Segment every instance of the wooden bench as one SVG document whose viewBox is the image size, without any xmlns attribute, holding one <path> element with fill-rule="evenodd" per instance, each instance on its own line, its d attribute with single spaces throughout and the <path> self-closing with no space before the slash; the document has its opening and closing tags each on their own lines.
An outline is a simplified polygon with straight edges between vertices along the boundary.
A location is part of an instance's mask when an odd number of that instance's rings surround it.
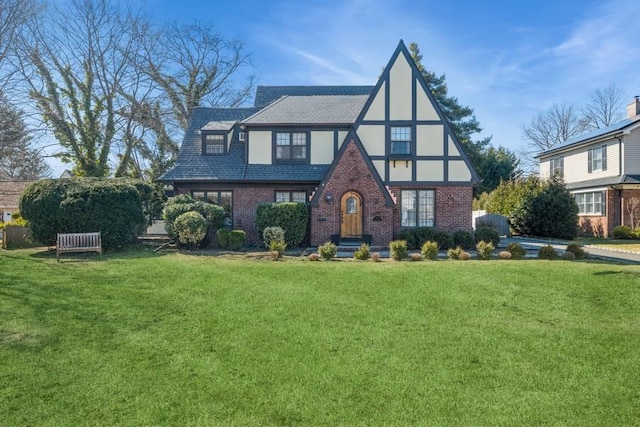
<svg viewBox="0 0 640 427">
<path fill-rule="evenodd" d="M 101 237 L 101 232 L 91 232 L 87 233 L 57 233 L 56 256 L 58 263 L 59 261 L 59 257 L 61 253 L 82 252 L 97 252 L 102 256 Z"/>
</svg>

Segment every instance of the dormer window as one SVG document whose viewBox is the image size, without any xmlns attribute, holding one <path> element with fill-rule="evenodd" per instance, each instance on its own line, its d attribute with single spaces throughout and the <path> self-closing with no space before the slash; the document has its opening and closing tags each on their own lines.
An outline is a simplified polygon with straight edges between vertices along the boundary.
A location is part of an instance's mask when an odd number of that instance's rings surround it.
<svg viewBox="0 0 640 427">
<path fill-rule="evenodd" d="M 203 133 L 203 154 L 208 155 L 225 154 L 226 150 L 226 135 L 217 133 Z"/>
</svg>

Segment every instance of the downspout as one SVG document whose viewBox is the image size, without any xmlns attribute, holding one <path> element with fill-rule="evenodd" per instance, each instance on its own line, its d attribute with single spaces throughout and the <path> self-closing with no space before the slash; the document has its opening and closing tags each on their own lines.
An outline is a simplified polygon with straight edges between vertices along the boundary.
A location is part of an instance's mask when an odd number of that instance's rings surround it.
<svg viewBox="0 0 640 427">
<path fill-rule="evenodd" d="M 619 201 L 620 205 L 619 207 L 620 211 L 620 225 L 624 225 L 624 200 L 622 196 L 622 189 L 614 190 L 618 193 L 616 196 Z M 623 151 L 622 138 L 618 136 L 617 138 L 619 145 L 619 157 L 618 155 L 619 163 L 619 176 L 622 177 L 623 175 Z"/>
</svg>

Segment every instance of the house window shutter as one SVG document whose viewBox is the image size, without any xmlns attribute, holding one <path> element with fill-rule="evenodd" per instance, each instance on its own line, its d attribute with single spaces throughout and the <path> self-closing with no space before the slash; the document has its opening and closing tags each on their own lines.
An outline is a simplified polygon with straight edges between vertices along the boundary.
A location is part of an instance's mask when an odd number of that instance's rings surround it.
<svg viewBox="0 0 640 427">
<path fill-rule="evenodd" d="M 602 170 L 605 171 L 607 170 L 607 147 L 608 146 L 604 145 L 602 147 Z"/>
<path fill-rule="evenodd" d="M 593 151 L 594 150 L 590 149 L 588 151 L 588 173 L 592 173 L 592 167 L 593 155 Z"/>
</svg>

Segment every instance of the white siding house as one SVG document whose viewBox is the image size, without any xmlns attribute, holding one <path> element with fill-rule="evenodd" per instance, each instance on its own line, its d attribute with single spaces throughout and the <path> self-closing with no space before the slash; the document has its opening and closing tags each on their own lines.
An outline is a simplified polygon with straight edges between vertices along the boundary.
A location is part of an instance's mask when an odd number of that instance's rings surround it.
<svg viewBox="0 0 640 427">
<path fill-rule="evenodd" d="M 581 231 L 585 234 L 609 236 L 615 227 L 622 224 L 637 228 L 640 224 L 630 224 L 631 218 L 640 218 L 640 212 L 634 213 L 629 198 L 640 198 L 640 98 L 636 97 L 627 107 L 627 118 L 604 128 L 599 129 L 574 137 L 555 147 L 538 154 L 540 177 L 561 177 L 574 196 L 579 208 Z"/>
</svg>

